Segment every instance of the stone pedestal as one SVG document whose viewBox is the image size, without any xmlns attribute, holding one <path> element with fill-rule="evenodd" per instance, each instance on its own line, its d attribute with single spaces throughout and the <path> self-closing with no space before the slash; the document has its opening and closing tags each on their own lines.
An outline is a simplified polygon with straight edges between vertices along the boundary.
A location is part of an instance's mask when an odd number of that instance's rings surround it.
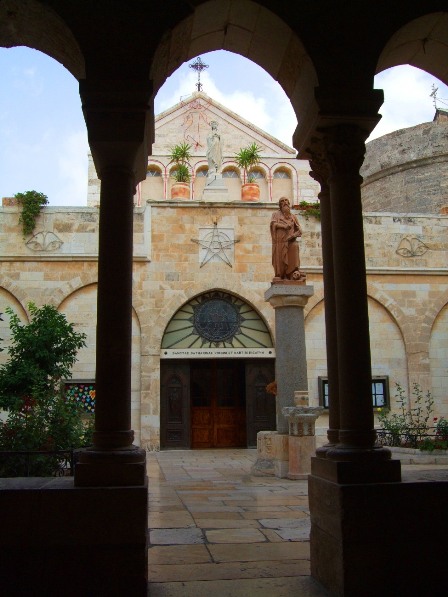
<svg viewBox="0 0 448 597">
<path fill-rule="evenodd" d="M 321 583 L 334 596 L 351 597 L 438 595 L 446 584 L 446 573 L 444 563 L 448 525 L 446 514 L 446 501 L 448 497 L 448 476 L 446 471 L 429 471 L 410 473 L 400 482 L 371 482 L 367 466 L 360 464 L 359 469 L 364 471 L 365 483 L 339 483 L 311 473 L 308 484 L 311 519 L 310 552 L 312 577 Z"/>
<path fill-rule="evenodd" d="M 295 395 L 296 406 L 283 408 L 283 414 L 288 419 L 289 425 L 289 465 L 288 478 L 293 479 L 306 479 L 311 471 L 311 457 L 315 455 L 316 448 L 315 433 L 315 422 L 323 410 L 323 407 L 312 407 L 308 406 L 308 393 L 303 391 L 297 391 Z"/>
<path fill-rule="evenodd" d="M 213 174 L 207 178 L 207 182 L 205 187 L 203 191 L 202 200 L 209 202 L 214 202 L 229 201 L 229 194 L 228 189 L 222 177 L 222 174 Z"/>
<path fill-rule="evenodd" d="M 304 309 L 309 299 L 314 293 L 313 287 L 304 284 L 292 283 L 290 284 L 274 284 L 265 292 L 265 298 L 275 310 L 275 337 L 276 353 L 275 376 L 277 384 L 276 409 L 277 423 L 277 431 L 280 435 L 289 433 L 288 422 L 282 412 L 283 407 L 294 406 L 294 394 L 296 390 L 308 391 L 304 320 Z"/>
<path fill-rule="evenodd" d="M 148 593 L 147 575 L 148 565 L 148 485 L 144 484 L 138 487 L 75 487 L 71 477 L 47 478 L 0 478 L 0 501 L 2 516 L 2 527 L 0 535 L 0 573 L 2 594 L 6 596 L 45 595 L 89 596 L 94 595 L 146 597 Z"/>
<path fill-rule="evenodd" d="M 289 436 L 286 434 L 280 434 L 270 431 L 260 431 L 257 435 L 257 448 L 258 456 L 257 460 L 251 469 L 251 473 L 256 476 L 262 476 L 266 475 L 275 476 L 279 478 L 286 478 L 289 470 Z"/>
<path fill-rule="evenodd" d="M 274 475 L 281 478 L 287 477 L 289 472 L 289 424 L 283 413 L 283 408 L 294 405 L 295 391 L 307 392 L 307 372 L 303 308 L 314 292 L 313 287 L 300 283 L 288 281 L 288 284 L 275 283 L 265 292 L 265 299 L 275 308 L 276 352 L 275 377 L 277 386 L 276 405 L 277 432 L 258 432 L 257 437 L 258 458 L 251 472 L 256 475 Z"/>
<path fill-rule="evenodd" d="M 289 467 L 287 477 L 294 480 L 307 479 L 311 471 L 311 458 L 315 455 L 316 447 L 315 436 L 298 437 L 300 436 L 289 436 Z"/>
</svg>

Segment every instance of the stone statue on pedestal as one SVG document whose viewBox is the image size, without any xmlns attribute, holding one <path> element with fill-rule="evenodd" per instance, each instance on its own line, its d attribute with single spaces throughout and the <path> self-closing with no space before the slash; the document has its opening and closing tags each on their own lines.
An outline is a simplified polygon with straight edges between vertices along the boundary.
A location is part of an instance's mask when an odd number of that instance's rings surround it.
<svg viewBox="0 0 448 597">
<path fill-rule="evenodd" d="M 208 173 L 209 177 L 214 174 L 217 174 L 221 172 L 222 164 L 222 142 L 221 137 L 217 130 L 219 124 L 215 121 L 211 121 L 211 130 L 207 138 L 207 151 L 208 169 Z"/>
<path fill-rule="evenodd" d="M 274 276 L 273 283 L 281 282 L 286 280 L 300 283 L 304 283 L 306 279 L 306 275 L 300 271 L 300 257 L 297 239 L 302 236 L 302 230 L 297 218 L 291 211 L 289 199 L 283 196 L 279 201 L 279 210 L 272 215 L 270 226 L 272 242 L 272 263 L 274 270 Z"/>
</svg>

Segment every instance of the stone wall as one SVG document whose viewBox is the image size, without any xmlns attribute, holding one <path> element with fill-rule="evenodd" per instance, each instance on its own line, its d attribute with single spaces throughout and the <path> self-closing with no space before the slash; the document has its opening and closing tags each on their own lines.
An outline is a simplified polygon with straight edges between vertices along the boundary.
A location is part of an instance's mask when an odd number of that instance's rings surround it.
<svg viewBox="0 0 448 597">
<path fill-rule="evenodd" d="M 448 205 L 448 120 L 439 117 L 434 122 L 422 124 L 394 132 L 367 143 L 365 160 L 361 171 L 364 181 L 362 188 L 363 211 L 399 212 L 404 214 L 413 213 L 439 214 L 443 206 Z"/>
<path fill-rule="evenodd" d="M 160 348 L 165 328 L 177 309 L 194 297 L 212 289 L 221 289 L 240 297 L 256 308 L 274 336 L 274 311 L 263 297 L 273 277 L 269 223 L 275 206 L 267 204 L 207 204 L 191 201 L 158 201 L 135 210 L 134 231 L 132 382 L 132 423 L 138 442 L 152 449 L 159 446 L 160 404 Z M 373 375 L 388 375 L 392 398 L 396 381 L 408 391 L 414 381 L 431 390 L 435 399 L 435 416 L 448 416 L 448 333 L 448 289 L 447 284 L 448 216 L 437 216 L 367 213 L 364 220 Z M 0 233 L 2 272 L 0 287 L 0 312 L 9 304 L 24 322 L 28 319 L 27 302 L 54 304 L 88 336 L 88 346 L 79 353 L 79 359 L 73 369 L 73 379 L 92 379 L 95 375 L 95 351 L 98 208 L 45 208 L 38 220 L 35 235 L 54 233 L 59 240 L 38 250 L 25 239 L 18 224 L 19 208 L 13 205 L 0 208 Z M 307 305 L 305 325 L 309 388 L 311 404 L 319 404 L 318 376 L 326 376 L 326 360 L 320 223 L 314 218 L 305 219 L 299 215 L 304 232 L 300 243 L 302 264 L 315 293 Z M 212 230 L 215 222 L 236 239 L 230 265 L 218 260 L 202 265 L 200 247 L 196 242 L 203 230 Z M 324 440 L 328 418 L 322 415 L 317 423 L 317 434 Z M 8 343 L 8 323 L 6 316 L 0 324 L 0 336 Z M 2 352 L 0 362 L 4 362 L 8 355 Z"/>
</svg>

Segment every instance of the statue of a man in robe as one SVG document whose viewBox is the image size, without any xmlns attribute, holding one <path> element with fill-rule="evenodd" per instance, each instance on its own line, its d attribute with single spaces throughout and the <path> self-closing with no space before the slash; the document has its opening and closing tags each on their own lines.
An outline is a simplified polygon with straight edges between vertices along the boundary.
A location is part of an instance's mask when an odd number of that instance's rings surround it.
<svg viewBox="0 0 448 597">
<path fill-rule="evenodd" d="M 300 260 L 299 247 L 297 239 L 302 236 L 302 230 L 297 218 L 294 214 L 291 213 L 289 198 L 283 197 L 279 201 L 279 209 L 272 216 L 270 226 L 272 241 L 272 263 L 274 270 L 274 281 L 289 280 L 300 282 L 304 282 L 307 276 L 300 270 Z"/>
<path fill-rule="evenodd" d="M 207 149 L 208 171 L 209 176 L 220 173 L 222 165 L 222 142 L 221 137 L 217 130 L 219 124 L 215 121 L 211 121 L 211 130 L 207 138 Z"/>
</svg>

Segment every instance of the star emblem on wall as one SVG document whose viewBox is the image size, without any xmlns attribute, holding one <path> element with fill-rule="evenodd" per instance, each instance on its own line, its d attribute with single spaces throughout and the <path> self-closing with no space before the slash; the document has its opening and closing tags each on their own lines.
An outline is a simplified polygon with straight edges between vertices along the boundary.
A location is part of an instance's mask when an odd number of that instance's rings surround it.
<svg viewBox="0 0 448 597">
<path fill-rule="evenodd" d="M 218 228 L 217 223 L 214 223 L 214 226 L 212 230 L 204 231 L 202 238 L 196 239 L 190 239 L 195 243 L 199 245 L 202 253 L 200 265 L 201 268 L 208 263 L 212 261 L 222 261 L 232 268 L 232 257 L 234 245 L 241 241 L 233 239 L 227 231 Z"/>
</svg>

